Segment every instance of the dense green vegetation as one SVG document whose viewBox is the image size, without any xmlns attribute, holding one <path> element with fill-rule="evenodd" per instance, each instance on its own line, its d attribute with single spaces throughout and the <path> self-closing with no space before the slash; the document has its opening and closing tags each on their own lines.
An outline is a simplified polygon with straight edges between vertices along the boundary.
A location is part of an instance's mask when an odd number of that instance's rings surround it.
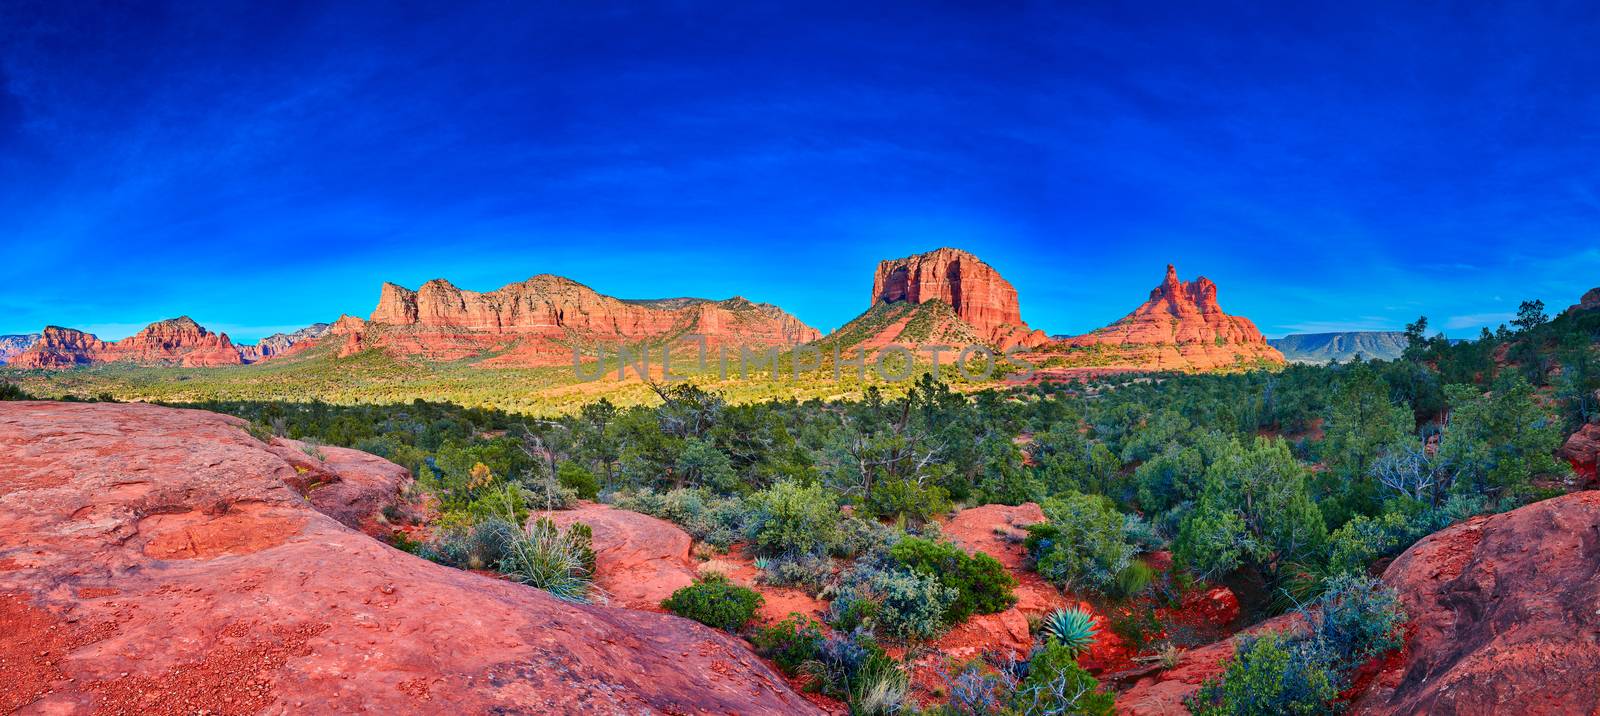
<svg viewBox="0 0 1600 716">
<path fill-rule="evenodd" d="M 751 620 L 763 602 L 762 596 L 754 590 L 733 584 L 723 574 L 711 573 L 694 579 L 693 584 L 679 589 L 662 602 L 662 607 L 673 613 L 725 631 L 736 632 Z"/>
<path fill-rule="evenodd" d="M 187 405 L 244 416 L 259 432 L 364 449 L 412 468 L 437 511 L 436 540 L 416 548 L 428 557 L 460 566 L 495 568 L 544 588 L 584 576 L 584 539 L 550 528 L 532 564 L 519 558 L 504 530 L 535 512 L 591 497 L 671 520 L 716 549 L 742 548 L 758 559 L 764 583 L 796 586 L 829 599 L 830 637 L 808 622 L 752 634 L 763 650 L 866 712 L 905 691 L 905 677 L 877 644 L 929 641 L 972 615 L 999 611 L 1011 603 L 1011 577 L 985 556 L 974 558 L 940 538 L 936 518 L 963 504 L 1040 502 L 1048 521 L 1029 528 L 1025 545 L 1039 574 L 1082 597 L 1125 601 L 1217 581 L 1237 588 L 1255 617 L 1317 603 L 1316 637 L 1263 637 L 1245 643 L 1224 679 L 1207 687 L 1202 706 L 1214 713 L 1253 713 L 1241 698 L 1286 712 L 1323 707 L 1374 643 L 1342 644 L 1344 604 L 1358 604 L 1365 619 L 1390 618 L 1361 577 L 1424 535 L 1472 515 L 1505 510 L 1567 489 L 1571 471 L 1552 455 L 1565 434 L 1598 414 L 1600 311 L 1544 319 L 1541 306 L 1526 306 L 1516 325 L 1465 343 L 1425 337 L 1426 319 L 1413 324 L 1404 360 L 1211 375 L 1164 374 L 964 392 L 925 376 L 896 394 L 874 385 L 855 385 L 848 396 L 737 399 L 714 383 L 639 384 L 638 401 L 588 400 L 553 411 L 516 412 L 438 402 L 357 403 L 208 400 Z M 955 672 L 969 694 L 997 714 L 1054 689 L 1081 686 L 1083 677 L 1059 665 L 1005 671 L 990 664 Z M 1170 551 L 1175 570 L 1155 581 L 1144 554 Z M 1061 639 L 1045 639 L 1035 661 L 1075 650 Z M 701 613 L 696 600 L 720 587 L 708 582 L 684 597 L 685 608 Z M 707 617 L 732 630 L 745 623 L 720 616 Z"/>
</svg>

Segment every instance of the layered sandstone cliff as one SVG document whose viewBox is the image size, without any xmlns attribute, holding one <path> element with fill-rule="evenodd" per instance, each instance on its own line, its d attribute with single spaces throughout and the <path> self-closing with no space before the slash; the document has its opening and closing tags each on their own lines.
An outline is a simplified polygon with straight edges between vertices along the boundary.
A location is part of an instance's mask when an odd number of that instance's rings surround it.
<svg viewBox="0 0 1600 716">
<path fill-rule="evenodd" d="M 933 251 L 880 263 L 875 274 L 872 299 L 872 305 L 901 303 L 922 304 L 938 300 L 951 307 L 956 317 L 968 325 L 983 342 L 1002 349 L 1015 345 L 1037 345 L 1045 341 L 1044 333 L 1029 328 L 1021 317 L 1017 291 L 995 269 L 968 252 L 952 248 L 941 248 Z"/>
<path fill-rule="evenodd" d="M 830 334 L 823 346 L 869 352 L 893 346 L 915 349 L 943 346 L 958 349 L 982 345 L 999 351 L 1016 346 L 1035 346 L 1047 342 L 1044 332 L 1031 329 L 1021 318 L 1016 289 L 993 268 L 966 251 L 942 248 L 922 254 L 879 262 L 874 278 L 872 302 L 867 311 Z"/>
<path fill-rule="evenodd" d="M 819 712 L 736 638 L 686 619 L 613 607 L 569 604 L 531 587 L 434 564 L 355 531 L 404 489 L 409 478 L 401 467 L 352 451 L 323 448 L 325 460 L 308 456 L 291 442 L 260 443 L 234 417 L 136 404 L 81 404 L 19 401 L 0 404 L 0 683 L 0 712 L 49 713 L 519 713 L 811 714 Z"/>
<path fill-rule="evenodd" d="M 379 304 L 370 317 L 367 343 L 403 355 L 415 355 L 435 360 L 457 360 L 492 352 L 501 353 L 484 361 L 485 365 L 532 365 L 570 361 L 573 347 L 670 341 L 689 335 L 703 335 L 709 345 L 791 346 L 817 339 L 818 332 L 775 306 L 754 303 L 738 297 L 722 301 L 698 299 L 672 299 L 657 301 L 629 301 L 603 295 L 576 281 L 553 275 L 541 275 L 485 293 L 460 289 L 440 278 L 428 281 L 415 291 L 387 282 L 381 289 Z"/>
<path fill-rule="evenodd" d="M 1249 319 L 1226 314 L 1217 302 L 1217 285 L 1203 276 L 1189 282 L 1181 282 L 1173 265 L 1169 265 L 1163 282 L 1152 290 L 1147 301 L 1125 317 L 1108 326 L 1085 335 L 1069 338 L 1060 343 L 1063 347 L 1091 349 L 1089 357 L 1100 364 L 1125 366 L 1153 370 L 1209 370 L 1265 364 L 1285 364 L 1284 356 L 1272 346 Z"/>
</svg>

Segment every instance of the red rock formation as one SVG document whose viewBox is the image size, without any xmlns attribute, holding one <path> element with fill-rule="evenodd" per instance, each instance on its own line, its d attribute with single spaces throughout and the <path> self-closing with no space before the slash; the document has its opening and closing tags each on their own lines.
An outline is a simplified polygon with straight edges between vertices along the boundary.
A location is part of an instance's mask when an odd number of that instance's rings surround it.
<svg viewBox="0 0 1600 716">
<path fill-rule="evenodd" d="M 323 323 L 316 323 L 291 333 L 280 333 L 265 337 L 254 345 L 239 346 L 240 355 L 244 362 L 253 363 L 295 354 L 315 345 L 317 340 L 327 334 L 331 328 L 331 324 Z"/>
<path fill-rule="evenodd" d="M 1584 491 L 1546 500 L 1505 513 L 1472 519 L 1420 540 L 1387 567 L 1382 578 L 1398 589 L 1412 624 L 1404 658 L 1378 675 L 1372 687 L 1354 702 L 1355 712 L 1367 714 L 1587 714 L 1600 712 L 1600 688 L 1594 679 L 1600 665 L 1600 580 L 1595 579 L 1596 564 L 1600 564 L 1600 492 Z"/>
<path fill-rule="evenodd" d="M 686 334 L 703 334 L 710 345 L 788 346 L 815 340 L 820 334 L 774 306 L 757 304 L 738 298 L 717 302 L 695 299 L 673 299 L 665 301 L 626 301 L 606 296 L 572 280 L 552 275 L 542 275 L 486 293 L 462 290 L 441 279 L 430 280 L 415 292 L 387 282 L 369 322 L 380 327 L 375 343 L 400 355 L 416 355 L 435 360 L 457 360 L 493 351 L 505 351 L 485 365 L 536 365 L 571 361 L 572 345 L 635 343 L 671 340 Z"/>
<path fill-rule="evenodd" d="M 225 334 L 212 333 L 185 316 L 153 323 L 134 335 L 119 341 L 107 343 L 86 332 L 52 326 L 45 329 L 39 342 L 13 360 L 11 364 L 18 367 L 55 369 L 120 361 L 152 365 L 178 365 L 193 367 L 236 365 L 242 362 L 240 353 Z"/>
<path fill-rule="evenodd" d="M 1597 463 L 1600 463 L 1600 424 L 1591 423 L 1583 426 L 1576 432 L 1568 437 L 1558 455 L 1569 462 L 1584 485 L 1593 485 L 1600 477 L 1597 473 Z"/>
<path fill-rule="evenodd" d="M 10 366 L 21 368 L 63 369 L 94 362 L 94 357 L 106 351 L 106 344 L 91 334 L 72 329 L 48 325 L 43 331 L 39 340 L 33 346 L 11 359 Z"/>
<path fill-rule="evenodd" d="M 184 366 L 212 366 L 238 364 L 242 362 L 238 351 L 225 334 L 213 333 L 200 326 L 188 316 L 154 322 L 134 335 L 108 345 L 106 361 L 124 360 L 146 364 L 164 364 L 177 363 Z"/>
<path fill-rule="evenodd" d="M 688 533 L 671 523 L 651 516 L 594 503 L 583 503 L 576 509 L 534 514 L 530 520 L 546 516 L 562 528 L 581 522 L 591 527 L 596 555 L 596 584 L 607 593 L 609 604 L 636 609 L 659 611 L 661 602 L 677 590 L 692 583 L 696 573 L 690 553 L 692 539 Z"/>
<path fill-rule="evenodd" d="M 1204 276 L 1187 283 L 1179 281 L 1174 267 L 1169 264 L 1164 281 L 1151 292 L 1148 300 L 1128 315 L 1107 327 L 1063 341 L 1060 345 L 1069 348 L 1089 348 L 1098 365 L 1124 365 L 1153 370 L 1208 370 L 1260 363 L 1281 365 L 1286 361 L 1247 318 L 1226 315 L 1217 303 L 1217 286 Z M 1096 355 L 1093 350 L 1109 351 L 1110 355 Z"/>
<path fill-rule="evenodd" d="M 1569 314 L 1592 310 L 1600 309 L 1600 287 L 1596 287 L 1588 291 L 1581 297 L 1580 302 L 1566 309 L 1565 313 Z"/>
<path fill-rule="evenodd" d="M 40 340 L 41 334 L 23 334 L 19 335 L 0 335 L 0 365 L 6 364 L 15 356 L 27 350 Z"/>
<path fill-rule="evenodd" d="M 736 638 L 681 618 L 617 608 L 568 604 L 530 587 L 433 564 L 365 536 L 317 510 L 319 486 L 308 501 L 294 486 L 302 474 L 284 454 L 290 447 L 264 445 L 245 432 L 241 420 L 209 413 L 133 404 L 27 402 L 0 403 L 0 626 L 0 709 L 34 713 L 329 713 L 361 708 L 376 713 L 818 713 Z M 315 467 L 339 476 L 348 493 L 334 502 L 360 511 L 383 500 L 393 486 L 389 477 L 357 478 L 335 455 Z"/>
<path fill-rule="evenodd" d="M 1021 318 L 1016 289 L 990 266 L 968 252 L 951 248 L 941 248 L 930 252 L 880 263 L 875 274 L 872 305 L 906 302 L 920 304 L 937 300 L 953 308 L 957 317 L 968 325 L 984 342 L 1001 349 L 1016 345 L 1038 346 L 1047 340 L 1042 331 L 1031 330 Z"/>
</svg>

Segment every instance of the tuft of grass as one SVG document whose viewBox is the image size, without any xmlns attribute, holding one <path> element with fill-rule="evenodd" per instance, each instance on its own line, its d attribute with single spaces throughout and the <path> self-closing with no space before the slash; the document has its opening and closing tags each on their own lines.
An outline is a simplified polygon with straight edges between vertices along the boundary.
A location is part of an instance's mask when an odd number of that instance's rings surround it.
<svg viewBox="0 0 1600 716">
<path fill-rule="evenodd" d="M 506 541 L 504 554 L 499 561 L 498 570 L 515 581 L 542 589 L 562 600 L 579 603 L 589 602 L 593 589 L 594 553 L 592 547 L 592 533 L 589 526 L 579 523 L 562 532 L 548 517 L 541 517 Z"/>
</svg>

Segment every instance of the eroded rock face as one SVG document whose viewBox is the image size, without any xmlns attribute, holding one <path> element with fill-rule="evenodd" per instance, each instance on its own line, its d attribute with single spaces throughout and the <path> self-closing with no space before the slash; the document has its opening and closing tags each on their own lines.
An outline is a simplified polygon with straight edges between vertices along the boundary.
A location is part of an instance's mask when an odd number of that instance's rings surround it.
<svg viewBox="0 0 1600 716">
<path fill-rule="evenodd" d="M 1586 491 L 1549 499 L 1505 513 L 1476 518 L 1424 538 L 1397 558 L 1384 572 L 1383 579 L 1398 589 L 1411 622 L 1411 633 L 1403 660 L 1378 675 L 1373 686 L 1354 702 L 1359 714 L 1500 714 L 1585 714 L 1600 711 L 1600 602 L 1600 492 Z"/>
<path fill-rule="evenodd" d="M 22 334 L 18 335 L 0 335 L 0 365 L 6 364 L 15 356 L 27 350 L 40 340 L 41 334 Z"/>
<path fill-rule="evenodd" d="M 29 368 L 58 369 L 90 364 L 95 361 L 95 356 L 103 354 L 107 345 L 91 334 L 73 329 L 48 325 L 42 332 L 40 338 L 33 346 L 13 357 L 9 364 L 14 367 Z"/>
<path fill-rule="evenodd" d="M 1580 480 L 1586 485 L 1593 485 L 1600 476 L 1597 476 L 1597 463 L 1600 463 L 1600 424 L 1585 424 L 1585 425 L 1568 437 L 1559 453 L 1562 458 L 1568 460 Z"/>
<path fill-rule="evenodd" d="M 189 367 L 206 367 L 239 364 L 243 362 L 239 351 L 225 333 L 212 333 L 185 316 L 152 323 L 133 336 L 114 342 L 104 342 L 93 335 L 77 330 L 52 326 L 46 328 L 37 343 L 14 358 L 11 364 L 17 367 L 55 369 L 119 361 L 153 365 L 179 365 Z"/>
<path fill-rule="evenodd" d="M 1159 370 L 1208 370 L 1260 363 L 1285 364 L 1282 354 L 1268 344 L 1265 338 L 1248 319 L 1224 313 L 1217 301 L 1217 286 L 1204 276 L 1187 283 L 1179 281 L 1175 268 L 1170 264 L 1163 282 L 1150 292 L 1149 299 L 1131 313 L 1111 325 L 1088 334 L 1066 339 L 1065 346 L 1088 348 L 1103 347 L 1115 354 L 1110 357 L 1140 368 Z"/>
<path fill-rule="evenodd" d="M 626 301 L 603 295 L 575 281 L 558 276 L 542 275 L 486 293 L 462 290 L 441 279 L 433 279 L 414 291 L 386 282 L 369 323 L 379 328 L 375 343 L 394 352 L 440 360 L 456 360 L 494 350 L 503 354 L 484 362 L 488 365 L 538 365 L 571 362 L 571 343 L 625 343 L 670 339 L 686 334 L 704 335 L 709 345 L 789 346 L 817 339 L 819 333 L 773 305 L 753 303 L 737 297 L 723 301 L 696 299 L 669 299 L 661 301 Z"/>
<path fill-rule="evenodd" d="M 569 605 L 533 588 L 432 564 L 364 536 L 317 509 L 365 511 L 394 489 L 395 467 L 370 464 L 375 474 L 359 477 L 344 460 L 373 461 L 332 449 L 311 468 L 339 477 L 343 497 L 319 502 L 320 487 L 305 487 L 299 448 L 289 443 L 266 445 L 247 435 L 240 420 L 210 413 L 132 404 L 0 403 L 0 620 L 13 629 L 0 642 L 3 707 L 45 713 L 326 713 L 359 709 L 387 713 L 817 713 L 734 638 L 677 617 L 606 607 Z"/>
<path fill-rule="evenodd" d="M 941 248 L 934 251 L 880 263 L 875 274 L 872 299 L 873 305 L 903 302 L 919 304 L 938 300 L 953 308 L 956 316 L 970 326 L 984 342 L 1002 349 L 1015 345 L 1037 346 L 1046 340 L 1043 332 L 1031 330 L 1021 318 L 1017 292 L 996 270 L 968 252 L 951 248 Z"/>
<path fill-rule="evenodd" d="M 328 334 L 333 325 L 326 323 L 315 323 L 309 326 L 290 333 L 279 333 L 263 338 L 254 345 L 239 346 L 240 355 L 244 362 L 253 363 L 294 354 L 314 345 L 316 340 Z"/>
</svg>

